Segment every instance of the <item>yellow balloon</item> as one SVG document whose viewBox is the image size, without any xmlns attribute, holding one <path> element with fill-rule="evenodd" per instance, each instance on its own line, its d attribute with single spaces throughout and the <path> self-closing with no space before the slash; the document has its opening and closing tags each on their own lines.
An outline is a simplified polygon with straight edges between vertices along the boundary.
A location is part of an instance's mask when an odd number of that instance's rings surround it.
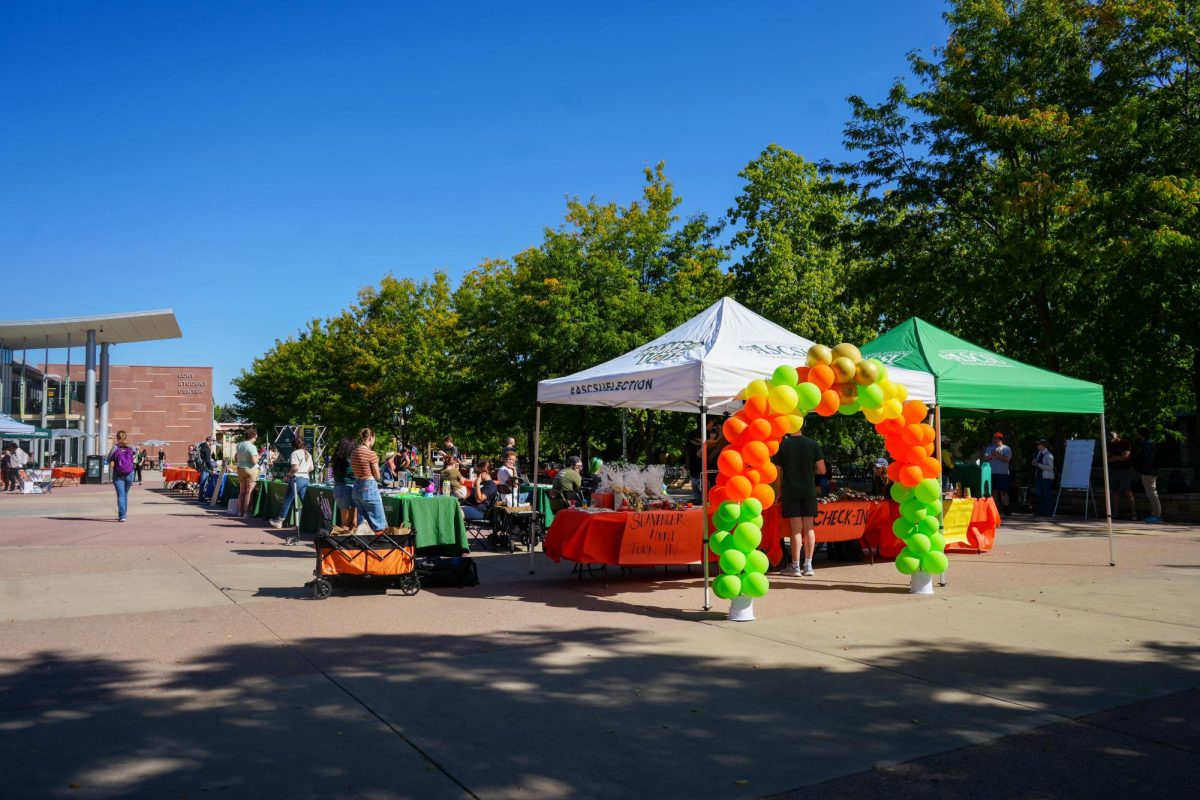
<svg viewBox="0 0 1200 800">
<path fill-rule="evenodd" d="M 885 419 L 884 412 L 882 407 L 876 408 L 864 408 L 860 409 L 865 418 L 872 424 L 877 424 Z"/>
<path fill-rule="evenodd" d="M 835 375 L 835 382 L 840 383 L 850 382 L 855 377 L 856 371 L 856 366 L 855 362 L 845 356 L 836 358 L 832 361 L 831 366 Z"/>
<path fill-rule="evenodd" d="M 878 381 L 877 384 L 883 391 L 884 401 L 891 399 L 895 396 L 895 384 L 888 379 L 885 378 Z"/>
<path fill-rule="evenodd" d="M 832 354 L 834 359 L 845 357 L 850 359 L 853 363 L 857 364 L 862 358 L 859 348 L 850 343 L 840 343 L 832 349 Z"/>
<path fill-rule="evenodd" d="M 802 430 L 804 419 L 803 415 L 789 414 L 787 417 L 788 426 L 787 427 L 788 433 L 796 433 Z"/>
<path fill-rule="evenodd" d="M 903 415 L 901 401 L 892 398 L 885 401 L 881 407 L 884 414 L 885 418 L 901 418 Z"/>
<path fill-rule="evenodd" d="M 744 391 L 746 397 L 764 396 L 768 396 L 770 391 L 769 387 L 766 381 L 762 379 L 757 379 L 748 384 Z"/>
<path fill-rule="evenodd" d="M 809 350 L 806 357 L 806 364 L 811 367 L 820 364 L 829 365 L 833 359 L 832 352 L 828 347 L 818 344 L 814 344 Z"/>
<path fill-rule="evenodd" d="M 908 399 L 908 392 L 907 387 L 902 384 L 894 383 L 895 391 L 895 399 L 896 399 L 903 403 Z"/>
<path fill-rule="evenodd" d="M 796 391 L 793 387 L 786 385 L 782 385 L 771 388 L 768 398 L 768 403 L 771 409 L 778 414 L 789 414 L 795 410 L 798 403 L 798 396 Z"/>
</svg>

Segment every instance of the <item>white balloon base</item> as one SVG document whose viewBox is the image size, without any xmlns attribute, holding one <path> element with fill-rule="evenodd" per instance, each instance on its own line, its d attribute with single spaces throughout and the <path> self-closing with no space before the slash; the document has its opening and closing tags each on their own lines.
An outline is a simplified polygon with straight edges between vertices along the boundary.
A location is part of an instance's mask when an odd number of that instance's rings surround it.
<svg viewBox="0 0 1200 800">
<path fill-rule="evenodd" d="M 745 595 L 739 595 L 731 600 L 731 604 L 728 617 L 729 620 L 738 622 L 753 621 L 755 618 L 753 608 L 753 598 Z"/>
<path fill-rule="evenodd" d="M 933 580 L 933 574 L 921 571 L 911 574 L 910 593 L 914 594 L 929 595 L 934 595 Z"/>
</svg>

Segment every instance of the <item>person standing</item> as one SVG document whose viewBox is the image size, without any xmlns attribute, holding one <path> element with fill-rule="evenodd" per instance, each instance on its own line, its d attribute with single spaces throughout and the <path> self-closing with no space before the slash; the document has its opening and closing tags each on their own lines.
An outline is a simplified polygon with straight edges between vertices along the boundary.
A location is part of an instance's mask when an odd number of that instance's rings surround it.
<svg viewBox="0 0 1200 800">
<path fill-rule="evenodd" d="M 1138 432 L 1137 450 L 1134 459 L 1140 475 L 1144 492 L 1150 505 L 1150 515 L 1142 521 L 1151 524 L 1158 524 L 1163 522 L 1161 515 L 1162 511 L 1161 504 L 1156 488 L 1157 472 L 1156 447 L 1150 436 L 1149 428 L 1141 427 Z"/>
<path fill-rule="evenodd" d="M 0 458 L 0 470 L 2 473 L 4 488 L 4 492 L 13 493 L 18 492 L 18 475 L 17 458 L 15 454 L 16 446 L 14 443 L 6 443 L 3 447 L 3 454 Z"/>
<path fill-rule="evenodd" d="M 353 500 L 354 474 L 350 459 L 357 445 L 355 440 L 345 436 L 338 443 L 330 462 L 333 484 L 333 494 L 339 517 L 338 522 L 343 529 L 352 531 L 357 524 L 357 513 Z"/>
<path fill-rule="evenodd" d="M 1000 432 L 995 432 L 992 439 L 992 443 L 985 448 L 982 460 L 991 464 L 992 484 L 993 493 L 998 498 L 1000 507 L 1003 513 L 1007 514 L 1009 507 L 1009 494 L 1011 479 L 1009 467 L 1012 455 L 1011 448 L 1004 444 L 1004 434 Z"/>
<path fill-rule="evenodd" d="M 784 438 L 771 462 L 779 468 L 781 485 L 781 512 L 790 529 L 792 560 L 784 574 L 795 576 L 813 576 L 812 558 L 815 547 L 815 520 L 817 509 L 816 480 L 827 472 L 822 449 L 816 441 L 799 433 Z M 797 560 L 803 551 L 803 565 Z"/>
<path fill-rule="evenodd" d="M 160 471 L 166 467 L 165 459 L 165 451 L 161 449 L 158 452 L 158 468 Z"/>
<path fill-rule="evenodd" d="M 1130 482 L 1131 454 L 1131 447 L 1128 441 L 1122 439 L 1116 431 L 1110 431 L 1107 447 L 1109 472 L 1110 491 L 1113 495 L 1112 500 L 1113 505 L 1112 512 L 1114 517 L 1119 517 L 1120 497 L 1124 496 L 1128 498 L 1131 520 L 1137 521 L 1136 508 Z"/>
<path fill-rule="evenodd" d="M 133 484 L 135 468 L 135 452 L 127 441 L 127 434 L 125 430 L 118 430 L 116 437 L 116 441 L 106 460 L 112 465 L 112 479 L 117 498 L 118 522 L 125 522 L 127 516 L 128 494 Z"/>
<path fill-rule="evenodd" d="M 237 473 L 239 480 L 239 516 L 245 518 L 250 512 L 249 506 L 251 497 L 259 477 L 259 452 L 255 445 L 258 431 L 253 427 L 249 427 L 244 431 L 243 440 L 236 446 L 236 457 Z"/>
<path fill-rule="evenodd" d="M 286 479 L 287 487 L 283 504 L 279 515 L 270 521 L 271 526 L 275 528 L 282 528 L 296 498 L 303 504 L 314 466 L 311 456 L 306 449 L 302 439 L 297 438 L 294 443 L 294 448 L 289 459 L 289 471 Z"/>
<path fill-rule="evenodd" d="M 142 485 L 142 477 L 143 467 L 147 457 L 146 450 L 143 448 L 135 454 L 135 467 L 136 481 L 138 485 Z"/>
<path fill-rule="evenodd" d="M 381 479 L 378 456 L 373 449 L 376 437 L 371 428 L 363 428 L 359 434 L 358 445 L 351 455 L 351 466 L 356 477 L 352 494 L 352 498 L 361 518 L 367 522 L 373 532 L 377 534 L 383 533 L 388 527 L 379 486 Z"/>
<path fill-rule="evenodd" d="M 1042 516 L 1051 516 L 1053 512 L 1052 496 L 1055 473 L 1053 453 L 1049 449 L 1047 440 L 1042 438 L 1037 440 L 1037 453 L 1031 463 L 1035 470 L 1036 488 L 1038 503 L 1038 514 Z"/>
<path fill-rule="evenodd" d="M 691 496 L 691 502 L 695 505 L 699 505 L 702 501 L 702 487 L 703 473 L 702 450 L 704 434 L 698 425 L 685 441 L 685 458 L 690 480 Z"/>
<path fill-rule="evenodd" d="M 214 450 L 214 437 L 210 434 L 200 445 L 198 449 L 199 453 L 199 464 L 200 478 L 198 492 L 198 496 L 200 500 L 204 500 L 204 488 L 208 478 L 216 470 L 216 464 Z"/>
</svg>

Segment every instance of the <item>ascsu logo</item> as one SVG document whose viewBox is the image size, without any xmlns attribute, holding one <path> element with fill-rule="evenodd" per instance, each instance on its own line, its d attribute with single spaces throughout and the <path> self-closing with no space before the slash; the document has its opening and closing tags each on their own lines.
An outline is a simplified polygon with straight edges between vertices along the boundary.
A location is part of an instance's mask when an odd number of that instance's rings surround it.
<svg viewBox="0 0 1200 800">
<path fill-rule="evenodd" d="M 912 351 L 891 351 L 893 352 L 877 353 L 870 354 L 870 357 L 878 360 L 886 366 L 893 366 L 905 358 L 912 354 Z"/>
<path fill-rule="evenodd" d="M 1010 368 L 1014 366 L 1001 358 L 989 353 L 961 350 L 944 350 L 938 352 L 938 357 L 944 360 L 966 365 Z"/>
</svg>

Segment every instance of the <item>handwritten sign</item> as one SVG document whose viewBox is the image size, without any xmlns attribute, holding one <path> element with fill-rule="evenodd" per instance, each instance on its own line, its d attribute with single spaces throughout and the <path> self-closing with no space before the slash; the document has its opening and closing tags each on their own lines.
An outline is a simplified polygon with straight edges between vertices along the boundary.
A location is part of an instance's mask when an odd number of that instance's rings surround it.
<svg viewBox="0 0 1200 800">
<path fill-rule="evenodd" d="M 702 538 L 703 512 L 698 509 L 686 511 L 658 511 L 632 512 L 628 514 L 620 549 L 619 560 L 620 565 L 658 565 L 699 563 L 702 550 Z"/>
<path fill-rule="evenodd" d="M 814 526 L 818 540 L 823 542 L 855 540 L 863 535 L 870 512 L 876 504 L 868 501 L 849 501 L 843 500 L 829 503 L 818 503 Z"/>
<path fill-rule="evenodd" d="M 974 508 L 975 499 L 955 499 L 944 504 L 943 521 L 943 534 L 947 543 L 964 543 L 968 541 L 967 535 Z"/>
</svg>

